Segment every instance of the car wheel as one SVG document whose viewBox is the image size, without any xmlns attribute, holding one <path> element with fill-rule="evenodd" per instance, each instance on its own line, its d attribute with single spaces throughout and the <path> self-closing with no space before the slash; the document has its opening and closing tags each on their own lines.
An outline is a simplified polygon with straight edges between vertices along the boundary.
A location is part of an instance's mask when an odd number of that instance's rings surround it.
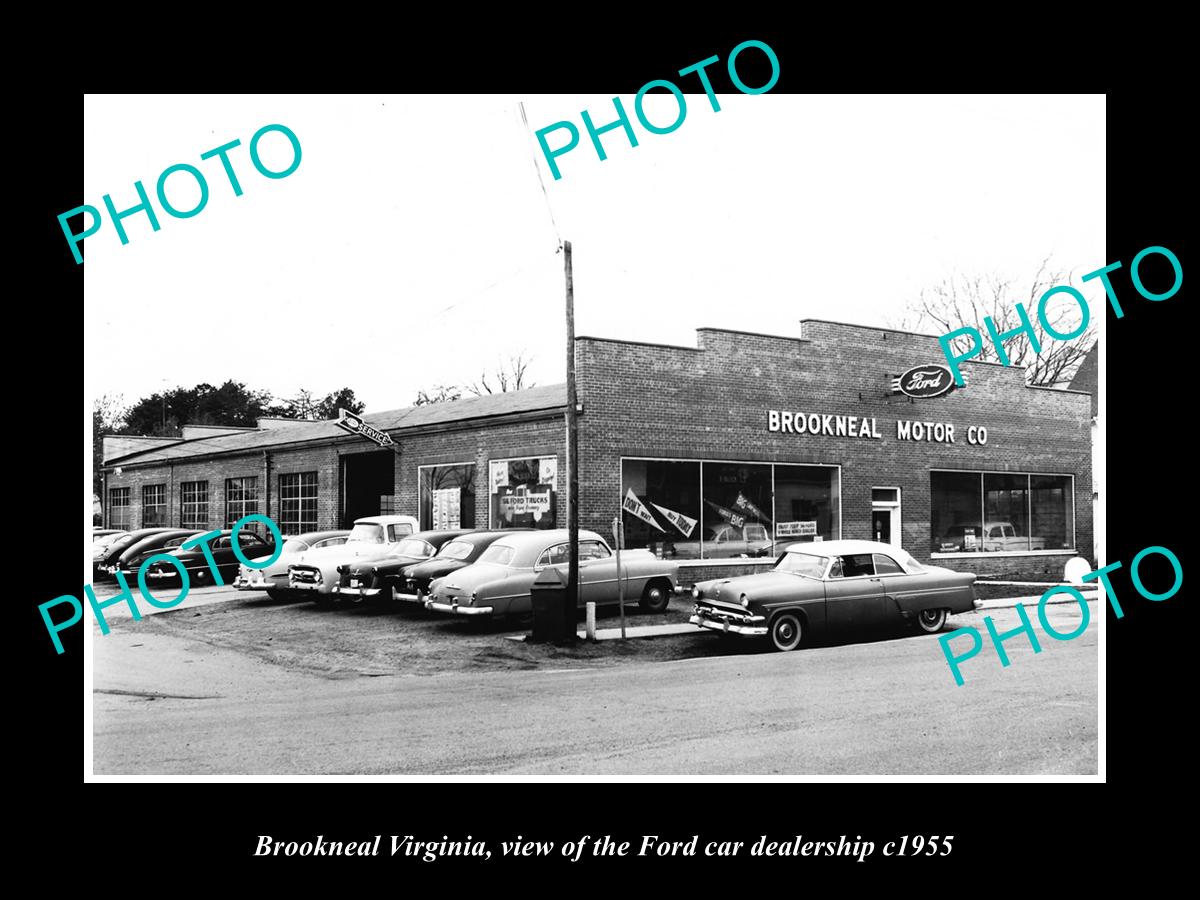
<svg viewBox="0 0 1200 900">
<path fill-rule="evenodd" d="M 791 613 L 784 613 L 779 615 L 772 621 L 769 632 L 772 644 L 775 649 L 781 651 L 790 651 L 796 649 L 801 642 L 803 631 L 799 617 Z"/>
<path fill-rule="evenodd" d="M 944 609 L 927 609 L 919 612 L 917 618 L 917 624 L 921 631 L 928 634 L 934 634 L 940 632 L 946 624 L 948 610 Z"/>
<path fill-rule="evenodd" d="M 669 589 L 663 581 L 652 581 L 646 585 L 639 603 L 642 610 L 648 613 L 662 613 L 668 608 L 670 597 Z"/>
</svg>

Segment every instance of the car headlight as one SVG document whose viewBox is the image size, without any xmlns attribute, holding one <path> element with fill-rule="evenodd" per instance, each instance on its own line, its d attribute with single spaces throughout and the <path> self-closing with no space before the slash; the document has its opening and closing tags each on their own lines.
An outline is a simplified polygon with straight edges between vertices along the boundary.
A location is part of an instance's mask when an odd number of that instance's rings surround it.
<svg viewBox="0 0 1200 900">
<path fill-rule="evenodd" d="M 693 586 L 691 594 L 694 599 L 700 599 L 703 595 L 701 588 Z"/>
<path fill-rule="evenodd" d="M 748 608 L 749 604 L 749 600 L 746 594 L 743 593 L 740 597 L 740 603 L 744 608 Z"/>
</svg>

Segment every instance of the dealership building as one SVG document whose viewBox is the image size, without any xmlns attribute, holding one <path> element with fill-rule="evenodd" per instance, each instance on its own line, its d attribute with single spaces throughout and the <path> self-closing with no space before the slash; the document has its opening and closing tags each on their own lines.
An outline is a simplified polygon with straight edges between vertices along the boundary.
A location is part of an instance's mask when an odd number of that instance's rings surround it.
<svg viewBox="0 0 1200 900">
<path fill-rule="evenodd" d="M 580 336 L 576 341 L 581 526 L 611 537 L 614 517 L 622 516 L 626 548 L 643 548 L 680 561 L 682 583 L 767 567 L 781 544 L 855 538 L 898 544 L 922 561 L 1014 580 L 1059 580 L 1071 556 L 1093 559 L 1092 396 L 1088 391 L 1025 386 L 1022 369 L 987 363 L 963 362 L 965 385 L 953 389 L 935 336 L 805 319 L 796 338 L 701 327 L 694 348 Z M 417 516 L 423 528 L 566 527 L 566 386 L 554 385 L 327 421 L 260 420 L 258 428 L 184 427 L 182 438 L 105 437 L 103 519 L 107 527 L 181 526 L 201 529 L 226 528 L 250 512 L 268 515 L 288 534 L 347 526 L 361 516 L 393 512 Z"/>
</svg>

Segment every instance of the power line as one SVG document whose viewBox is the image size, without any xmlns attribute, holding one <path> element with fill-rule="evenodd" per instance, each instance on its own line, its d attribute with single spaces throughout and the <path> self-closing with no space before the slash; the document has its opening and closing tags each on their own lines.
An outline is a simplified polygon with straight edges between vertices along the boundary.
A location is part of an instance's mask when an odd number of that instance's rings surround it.
<svg viewBox="0 0 1200 900">
<path fill-rule="evenodd" d="M 538 163 L 536 154 L 533 150 L 532 142 L 533 138 L 526 115 L 523 101 L 519 101 L 520 116 L 530 142 L 531 156 L 532 160 L 546 205 L 560 251 L 563 243 L 559 232 Z"/>
</svg>

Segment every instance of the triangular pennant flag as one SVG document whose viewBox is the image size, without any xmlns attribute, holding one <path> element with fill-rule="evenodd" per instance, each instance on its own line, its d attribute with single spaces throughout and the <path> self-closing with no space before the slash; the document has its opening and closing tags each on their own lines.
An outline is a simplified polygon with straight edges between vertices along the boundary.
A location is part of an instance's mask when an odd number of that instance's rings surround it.
<svg viewBox="0 0 1200 900">
<path fill-rule="evenodd" d="M 691 518 L 652 502 L 650 503 L 686 537 L 690 537 L 698 522 L 698 520 Z"/>
<path fill-rule="evenodd" d="M 634 515 L 650 524 L 660 531 L 666 532 L 657 522 L 653 516 L 643 503 L 633 492 L 631 488 L 628 489 L 622 505 L 624 511 L 628 512 Z"/>
</svg>

